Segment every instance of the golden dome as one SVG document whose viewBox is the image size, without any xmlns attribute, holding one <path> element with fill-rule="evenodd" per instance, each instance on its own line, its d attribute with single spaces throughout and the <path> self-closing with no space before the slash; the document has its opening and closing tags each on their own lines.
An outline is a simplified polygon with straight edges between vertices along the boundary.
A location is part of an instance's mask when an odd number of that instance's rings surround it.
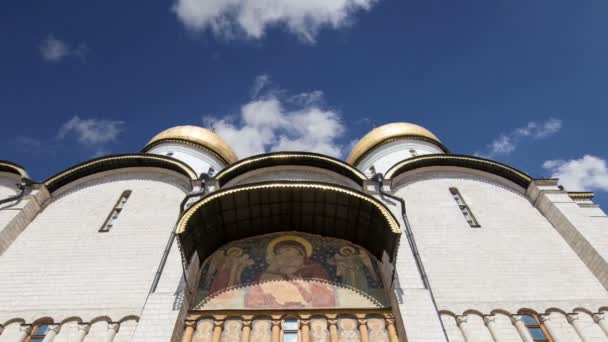
<svg viewBox="0 0 608 342">
<path fill-rule="evenodd" d="M 238 158 L 232 148 L 227 144 L 218 136 L 210 130 L 196 126 L 175 126 L 177 127 L 170 128 L 158 134 L 149 141 L 144 149 L 144 151 L 149 149 L 161 141 L 174 140 L 189 142 L 209 150 L 216 154 L 227 163 L 230 164 L 237 161 Z"/>
<path fill-rule="evenodd" d="M 421 126 L 409 123 L 397 122 L 399 123 L 390 123 L 376 128 L 367 134 L 355 145 L 346 161 L 352 165 L 357 163 L 364 155 L 377 146 L 385 142 L 399 138 L 414 137 L 423 138 L 421 139 L 432 141 L 444 150 L 446 149 L 441 142 L 432 132 Z"/>
</svg>

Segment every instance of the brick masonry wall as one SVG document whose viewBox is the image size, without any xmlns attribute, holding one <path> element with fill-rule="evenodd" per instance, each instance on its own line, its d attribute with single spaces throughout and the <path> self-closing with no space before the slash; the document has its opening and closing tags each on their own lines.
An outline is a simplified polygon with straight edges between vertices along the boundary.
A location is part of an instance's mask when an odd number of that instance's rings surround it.
<svg viewBox="0 0 608 342">
<path fill-rule="evenodd" d="M 180 203 L 187 191 L 188 181 L 164 170 L 128 169 L 95 175 L 73 183 L 58 191 L 41 212 L 2 256 L 0 265 L 0 324 L 5 325 L 5 332 L 1 335 L 0 342 L 10 333 L 7 320 L 16 319 L 28 324 L 41 317 L 50 317 L 58 322 L 74 317 L 85 322 L 97 322 L 92 325 L 87 340 L 93 341 L 99 329 L 99 337 L 105 333 L 107 322 L 126 319 L 114 341 L 129 341 L 133 333 L 169 235 L 177 220 Z M 124 189 L 133 191 L 114 227 L 107 233 L 98 232 Z"/>
<path fill-rule="evenodd" d="M 591 314 L 603 308 L 608 302 L 608 294 L 603 286 L 546 218 L 536 209 L 525 195 L 525 191 L 480 172 L 457 170 L 442 171 L 434 170 L 392 180 L 398 196 L 405 198 L 409 220 L 434 292 L 450 340 L 458 341 L 464 339 L 455 317 L 464 315 L 474 341 L 487 341 L 489 332 L 481 316 L 505 312 L 495 323 L 506 341 L 522 341 L 512 323 L 503 319 L 523 308 L 528 308 L 543 314 L 548 310 L 563 310 L 563 317 L 554 319 L 563 323 L 565 315 L 583 307 L 587 312 L 579 315 L 585 331 L 595 341 L 607 341 L 606 337 L 591 318 Z M 449 191 L 449 187 L 457 187 L 480 224 L 481 228 L 470 227 Z M 574 328 L 566 321 L 561 333 L 568 340 Z M 470 314 L 471 309 L 478 314 Z"/>
</svg>

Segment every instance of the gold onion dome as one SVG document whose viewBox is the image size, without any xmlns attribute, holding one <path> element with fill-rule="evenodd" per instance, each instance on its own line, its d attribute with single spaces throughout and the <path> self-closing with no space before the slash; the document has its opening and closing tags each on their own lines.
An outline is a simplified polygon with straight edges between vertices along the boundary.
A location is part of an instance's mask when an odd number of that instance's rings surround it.
<svg viewBox="0 0 608 342">
<path fill-rule="evenodd" d="M 433 142 L 444 150 L 446 150 L 440 140 L 431 132 L 425 128 L 415 124 L 399 122 L 397 123 L 391 123 L 383 125 L 374 129 L 368 133 L 355 145 L 347 159 L 347 162 L 352 165 L 356 164 L 363 156 L 376 147 L 386 142 L 392 141 L 396 139 L 412 137 Z"/>
<path fill-rule="evenodd" d="M 209 150 L 217 155 L 227 163 L 230 164 L 236 162 L 238 158 L 232 148 L 227 144 L 217 135 L 211 131 L 201 127 L 187 125 L 189 126 L 176 126 L 163 131 L 155 136 L 146 144 L 144 150 L 149 150 L 152 146 L 156 145 L 162 141 L 179 141 L 193 144 L 203 148 Z"/>
</svg>

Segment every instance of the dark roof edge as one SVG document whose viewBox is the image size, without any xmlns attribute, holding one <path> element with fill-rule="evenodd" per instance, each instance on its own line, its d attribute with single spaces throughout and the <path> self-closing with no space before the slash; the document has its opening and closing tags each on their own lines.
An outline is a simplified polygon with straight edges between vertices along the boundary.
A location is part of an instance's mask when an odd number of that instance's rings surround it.
<svg viewBox="0 0 608 342">
<path fill-rule="evenodd" d="M 473 156 L 449 154 L 428 154 L 411 158 L 396 164 L 387 171 L 386 178 L 391 179 L 396 177 L 401 174 L 417 169 L 425 167 L 438 166 L 451 166 L 467 168 L 487 172 L 509 180 L 525 189 L 526 190 L 533 178 L 521 171 L 502 163 L 491 160 Z"/>
<path fill-rule="evenodd" d="M 196 179 L 196 173 L 191 167 L 181 161 L 167 156 L 148 154 L 121 154 L 105 156 L 80 163 L 56 174 L 50 177 L 43 182 L 47 188 L 51 193 L 72 182 L 87 176 L 106 171 L 134 167 L 154 167 L 167 169 L 181 174 L 191 179 Z"/>
</svg>

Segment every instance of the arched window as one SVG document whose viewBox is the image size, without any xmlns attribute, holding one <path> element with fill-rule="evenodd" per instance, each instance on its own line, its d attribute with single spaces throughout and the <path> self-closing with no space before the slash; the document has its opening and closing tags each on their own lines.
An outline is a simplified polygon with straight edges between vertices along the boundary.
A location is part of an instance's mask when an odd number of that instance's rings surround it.
<svg viewBox="0 0 608 342">
<path fill-rule="evenodd" d="M 32 331 L 30 335 L 25 341 L 26 342 L 42 342 L 47 333 L 49 328 L 49 324 L 53 323 L 51 322 L 46 320 L 38 322 L 34 325 Z"/>
<path fill-rule="evenodd" d="M 286 318 L 283 322 L 283 337 L 282 341 L 285 342 L 298 342 L 298 333 L 299 327 L 298 320 L 294 318 Z"/>
<path fill-rule="evenodd" d="M 552 342 L 552 340 L 546 329 L 540 321 L 538 315 L 533 312 L 527 310 L 523 310 L 519 312 L 525 325 L 530 333 L 534 341 L 545 342 Z"/>
</svg>

